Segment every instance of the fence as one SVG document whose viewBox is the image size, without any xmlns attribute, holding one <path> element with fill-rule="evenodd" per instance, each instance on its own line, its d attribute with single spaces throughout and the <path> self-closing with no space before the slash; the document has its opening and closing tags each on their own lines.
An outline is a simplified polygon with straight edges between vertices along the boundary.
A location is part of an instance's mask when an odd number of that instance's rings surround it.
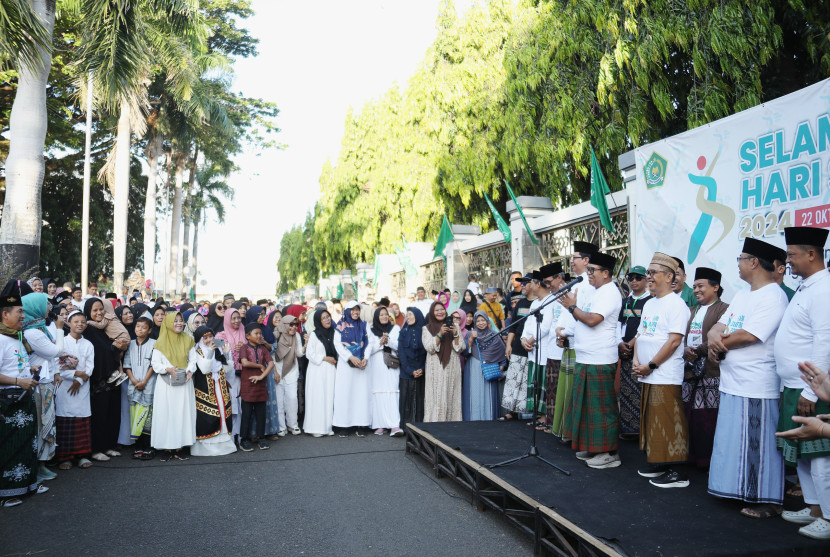
<svg viewBox="0 0 830 557">
<path fill-rule="evenodd" d="M 483 289 L 489 287 L 495 287 L 506 288 L 509 277 L 512 270 L 511 248 L 509 244 L 501 244 L 496 246 L 466 253 L 464 257 L 467 268 L 469 274 L 475 274 Z"/>
<path fill-rule="evenodd" d="M 421 283 L 427 292 L 436 291 L 440 291 L 447 287 L 446 272 L 446 265 L 443 259 L 438 259 L 420 267 L 420 275 Z"/>
<path fill-rule="evenodd" d="M 396 300 L 402 299 L 407 297 L 406 286 L 406 279 L 404 270 L 391 274 L 391 286 L 393 299 Z"/>
<path fill-rule="evenodd" d="M 617 265 L 614 271 L 614 276 L 618 278 L 623 276 L 629 267 L 630 261 L 628 226 L 628 220 L 626 208 L 622 207 L 611 213 L 613 232 L 606 230 L 601 224 L 599 218 L 594 218 L 542 233 L 540 242 L 545 258 L 549 262 L 561 261 L 565 271 L 570 272 L 570 257 L 573 252 L 573 241 L 584 241 L 591 242 L 600 246 L 600 250 L 613 256 L 617 259 Z"/>
</svg>

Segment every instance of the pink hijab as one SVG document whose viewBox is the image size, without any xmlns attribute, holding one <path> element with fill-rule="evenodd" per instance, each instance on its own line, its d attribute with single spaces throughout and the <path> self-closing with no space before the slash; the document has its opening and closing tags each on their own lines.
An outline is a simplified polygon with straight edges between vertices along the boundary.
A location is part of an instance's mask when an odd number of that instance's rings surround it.
<svg viewBox="0 0 830 557">
<path fill-rule="evenodd" d="M 448 308 L 450 301 L 450 297 L 447 293 L 442 291 L 438 293 L 437 299 L 445 308 L 446 309 Z"/>
<path fill-rule="evenodd" d="M 466 315 L 467 315 L 465 311 L 461 309 L 457 309 L 450 314 L 452 315 L 458 313 L 461 319 L 460 324 L 460 330 L 459 332 L 463 339 L 465 337 L 468 331 L 466 327 Z"/>
<path fill-rule="evenodd" d="M 223 318 L 224 322 L 224 330 L 215 336 L 217 338 L 225 340 L 233 352 L 234 358 L 234 364 L 236 369 L 241 369 L 241 365 L 238 361 L 238 352 L 235 347 L 239 343 L 245 344 L 246 342 L 244 325 L 240 322 L 238 329 L 234 330 L 231 322 L 231 318 L 234 313 L 239 313 L 237 309 L 233 308 L 226 310 Z"/>
</svg>

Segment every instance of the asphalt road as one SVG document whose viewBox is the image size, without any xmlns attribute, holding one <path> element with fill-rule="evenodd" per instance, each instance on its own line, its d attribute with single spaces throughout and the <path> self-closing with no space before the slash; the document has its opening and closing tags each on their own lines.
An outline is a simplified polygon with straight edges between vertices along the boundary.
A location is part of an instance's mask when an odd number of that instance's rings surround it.
<svg viewBox="0 0 830 557">
<path fill-rule="evenodd" d="M 23 555 L 166 555 L 394 555 L 519 556 L 532 554 L 532 541 L 493 513 L 474 510 L 467 496 L 448 479 L 435 479 L 430 468 L 420 457 L 405 454 L 403 439 L 369 435 L 364 438 L 313 438 L 304 435 L 273 441 L 271 450 L 209 458 L 192 457 L 188 462 L 134 461 L 127 455 L 85 470 L 74 468 L 46 484 L 51 488 L 47 493 L 26 498 L 22 506 L 0 510 L 0 556 Z"/>
</svg>

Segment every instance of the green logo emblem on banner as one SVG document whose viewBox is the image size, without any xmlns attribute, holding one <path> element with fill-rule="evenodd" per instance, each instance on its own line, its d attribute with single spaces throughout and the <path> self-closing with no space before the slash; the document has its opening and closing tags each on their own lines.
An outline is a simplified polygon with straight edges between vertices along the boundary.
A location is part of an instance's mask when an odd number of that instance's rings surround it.
<svg viewBox="0 0 830 557">
<path fill-rule="evenodd" d="M 643 171 L 647 189 L 651 189 L 660 187 L 664 185 L 667 169 L 667 160 L 654 151 L 646 163 Z"/>
</svg>

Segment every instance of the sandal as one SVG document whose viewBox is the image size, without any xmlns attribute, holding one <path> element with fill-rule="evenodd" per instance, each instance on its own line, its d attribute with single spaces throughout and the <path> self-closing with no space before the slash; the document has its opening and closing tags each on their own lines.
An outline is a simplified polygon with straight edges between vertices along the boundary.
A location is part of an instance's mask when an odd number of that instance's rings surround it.
<svg viewBox="0 0 830 557">
<path fill-rule="evenodd" d="M 36 494 L 41 494 L 46 493 L 50 489 L 46 486 L 41 484 L 40 483 L 35 491 Z"/>
<path fill-rule="evenodd" d="M 81 458 L 78 463 L 78 467 L 82 469 L 87 469 L 92 466 L 92 462 L 89 460 L 85 458 Z"/>
<path fill-rule="evenodd" d="M 168 462 L 172 457 L 173 459 L 173 455 L 172 451 L 166 451 L 160 456 L 159 460 L 162 462 Z"/>
<path fill-rule="evenodd" d="M 91 456 L 92 460 L 98 461 L 101 462 L 105 462 L 110 460 L 110 457 L 102 453 L 96 453 Z"/>
<path fill-rule="evenodd" d="M 189 460 L 189 456 L 177 452 L 172 455 L 172 459 L 173 458 L 180 461 L 185 461 Z"/>
<path fill-rule="evenodd" d="M 121 455 L 121 453 L 117 451 L 111 449 L 106 451 L 105 454 L 110 457 L 120 457 Z"/>
<path fill-rule="evenodd" d="M 59 466 L 58 465 L 59 470 L 70 470 L 72 466 L 72 465 L 71 461 L 63 461 L 65 462 L 61 462 Z"/>
<path fill-rule="evenodd" d="M 746 517 L 756 519 L 765 519 L 780 516 L 782 512 L 783 508 L 780 506 L 769 504 L 764 504 L 754 507 L 746 507 L 740 510 L 740 514 Z"/>
<path fill-rule="evenodd" d="M 16 498 L 12 498 L 4 499 L 0 500 L 0 507 L 12 507 L 20 505 L 23 501 L 19 498 L 15 497 Z"/>
<path fill-rule="evenodd" d="M 790 496 L 799 497 L 803 497 L 803 493 L 801 488 L 800 483 L 797 483 L 785 491 L 785 495 Z"/>
</svg>

